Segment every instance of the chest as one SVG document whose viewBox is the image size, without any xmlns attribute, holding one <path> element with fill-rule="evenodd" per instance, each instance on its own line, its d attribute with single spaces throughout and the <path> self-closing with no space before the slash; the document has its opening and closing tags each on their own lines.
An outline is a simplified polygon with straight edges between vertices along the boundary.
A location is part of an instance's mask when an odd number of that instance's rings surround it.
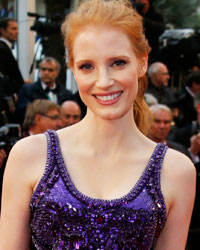
<svg viewBox="0 0 200 250">
<path fill-rule="evenodd" d="M 136 158 L 135 157 L 120 155 L 122 156 L 108 157 L 93 157 L 85 155 L 79 155 L 79 157 L 70 155 L 71 156 L 64 159 L 65 165 L 70 176 L 74 184 L 80 192 L 90 197 L 104 199 L 114 199 L 123 196 L 129 192 L 137 182 L 140 178 L 143 172 L 146 167 L 148 160 L 145 160 L 140 157 Z"/>
</svg>

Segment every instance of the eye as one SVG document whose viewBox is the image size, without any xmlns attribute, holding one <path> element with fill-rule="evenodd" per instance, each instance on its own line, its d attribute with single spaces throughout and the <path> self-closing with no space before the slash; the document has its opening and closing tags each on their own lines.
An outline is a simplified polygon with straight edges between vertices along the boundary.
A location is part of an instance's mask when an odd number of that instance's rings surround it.
<svg viewBox="0 0 200 250">
<path fill-rule="evenodd" d="M 81 64 L 79 67 L 79 69 L 86 70 L 90 70 L 94 67 L 89 63 L 83 63 L 85 64 Z"/>
<path fill-rule="evenodd" d="M 116 67 L 120 67 L 125 65 L 126 63 L 126 61 L 124 60 L 117 60 L 113 62 L 112 65 L 112 66 Z"/>
</svg>

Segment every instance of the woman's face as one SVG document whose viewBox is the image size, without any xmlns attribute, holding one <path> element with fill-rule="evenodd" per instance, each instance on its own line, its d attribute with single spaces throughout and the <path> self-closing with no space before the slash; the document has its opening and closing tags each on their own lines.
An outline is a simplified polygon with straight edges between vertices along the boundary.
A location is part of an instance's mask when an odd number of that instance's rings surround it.
<svg viewBox="0 0 200 250">
<path fill-rule="evenodd" d="M 78 85 L 81 98 L 88 108 L 96 115 L 104 119 L 117 119 L 125 115 L 129 111 L 133 109 L 133 103 L 136 97 L 138 89 L 138 78 L 145 74 L 147 65 L 147 58 L 144 57 L 139 60 L 136 56 L 131 43 L 127 35 L 119 29 L 106 26 L 88 26 L 77 35 L 74 42 L 73 55 L 74 59 L 73 72 Z"/>
</svg>

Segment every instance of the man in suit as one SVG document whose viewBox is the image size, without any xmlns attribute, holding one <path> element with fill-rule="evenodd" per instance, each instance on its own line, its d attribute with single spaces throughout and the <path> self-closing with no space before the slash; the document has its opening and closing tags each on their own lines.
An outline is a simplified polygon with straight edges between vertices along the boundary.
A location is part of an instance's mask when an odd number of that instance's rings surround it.
<svg viewBox="0 0 200 250">
<path fill-rule="evenodd" d="M 18 37 L 18 26 L 17 22 L 13 19 L 9 18 L 4 18 L 0 20 L 0 67 L 1 79 L 0 83 L 4 85 L 4 89 L 5 95 L 9 96 L 14 94 L 18 94 L 21 87 L 23 86 L 24 82 L 23 78 L 19 69 L 18 64 L 14 56 L 13 57 L 12 49 L 15 42 L 17 41 Z"/>
<path fill-rule="evenodd" d="M 151 94 L 157 99 L 158 103 L 167 105 L 168 106 L 172 103 L 174 102 L 175 98 L 173 90 L 168 87 L 168 82 L 170 78 L 170 77 L 167 66 L 164 64 L 160 62 L 154 62 L 149 66 L 148 71 L 149 83 L 146 92 Z"/>
<path fill-rule="evenodd" d="M 155 104 L 150 107 L 150 110 L 152 114 L 153 118 L 149 132 L 149 133 L 148 137 L 157 143 L 166 143 L 170 149 L 171 148 L 172 148 L 185 154 L 188 155 L 188 153 L 185 147 L 180 144 L 175 142 L 171 140 L 168 140 L 168 136 L 171 128 L 172 119 L 172 115 L 171 111 L 166 105 L 160 104 Z"/>
<path fill-rule="evenodd" d="M 33 102 L 28 104 L 23 125 L 23 130 L 22 137 L 26 137 L 30 135 L 34 135 L 36 134 L 43 133 L 49 129 L 54 130 L 56 130 L 62 127 L 61 121 L 60 118 L 60 106 L 57 104 L 49 100 L 42 99 L 38 99 Z"/>
<path fill-rule="evenodd" d="M 195 120 L 197 119 L 197 114 L 194 105 L 194 98 L 199 92 L 200 94 L 200 69 L 189 74 L 186 79 L 186 85 L 185 87 L 178 96 L 178 106 L 180 114 L 180 118 L 181 117 L 179 121 L 180 127 L 183 127 L 189 124 Z"/>
<path fill-rule="evenodd" d="M 80 121 L 81 119 L 81 109 L 77 102 L 76 102 L 72 100 L 69 100 L 62 103 L 60 110 L 60 117 L 62 124 L 63 128 L 64 127 L 70 126 Z"/>
<path fill-rule="evenodd" d="M 37 99 L 47 99 L 52 101 L 60 105 L 61 104 L 65 101 L 67 100 L 71 100 L 72 99 L 72 95 L 71 91 L 67 90 L 63 85 L 56 80 L 60 70 L 60 64 L 55 58 L 51 57 L 46 57 L 40 62 L 39 66 L 40 70 L 40 79 L 37 81 L 31 84 L 27 84 L 22 87 L 19 94 L 19 97 L 17 105 L 17 112 L 20 118 L 20 122 L 23 122 L 27 104 Z"/>
<path fill-rule="evenodd" d="M 139 13 L 143 18 L 144 28 L 145 35 L 152 49 L 149 56 L 151 62 L 158 60 L 159 56 L 159 36 L 163 33 L 166 28 L 164 21 L 163 15 L 162 14 L 153 4 L 154 0 L 132 0 L 133 3 Z"/>
</svg>

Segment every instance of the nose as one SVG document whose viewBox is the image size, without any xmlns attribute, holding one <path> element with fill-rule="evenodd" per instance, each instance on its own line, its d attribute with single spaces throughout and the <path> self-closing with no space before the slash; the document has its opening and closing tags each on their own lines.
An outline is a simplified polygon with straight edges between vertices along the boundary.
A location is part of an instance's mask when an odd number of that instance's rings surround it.
<svg viewBox="0 0 200 250">
<path fill-rule="evenodd" d="M 71 116 L 68 120 L 69 124 L 72 125 L 75 123 L 73 116 Z"/>
<path fill-rule="evenodd" d="M 109 72 L 106 68 L 102 68 L 104 69 L 99 70 L 96 82 L 96 86 L 102 89 L 107 89 L 114 85 L 114 81 L 111 77 Z"/>
<path fill-rule="evenodd" d="M 56 120 L 56 129 L 58 129 L 62 128 L 62 124 L 61 119 L 57 119 L 59 120 Z"/>
<path fill-rule="evenodd" d="M 165 123 L 163 122 L 160 123 L 160 128 L 163 129 L 166 127 Z"/>
</svg>

